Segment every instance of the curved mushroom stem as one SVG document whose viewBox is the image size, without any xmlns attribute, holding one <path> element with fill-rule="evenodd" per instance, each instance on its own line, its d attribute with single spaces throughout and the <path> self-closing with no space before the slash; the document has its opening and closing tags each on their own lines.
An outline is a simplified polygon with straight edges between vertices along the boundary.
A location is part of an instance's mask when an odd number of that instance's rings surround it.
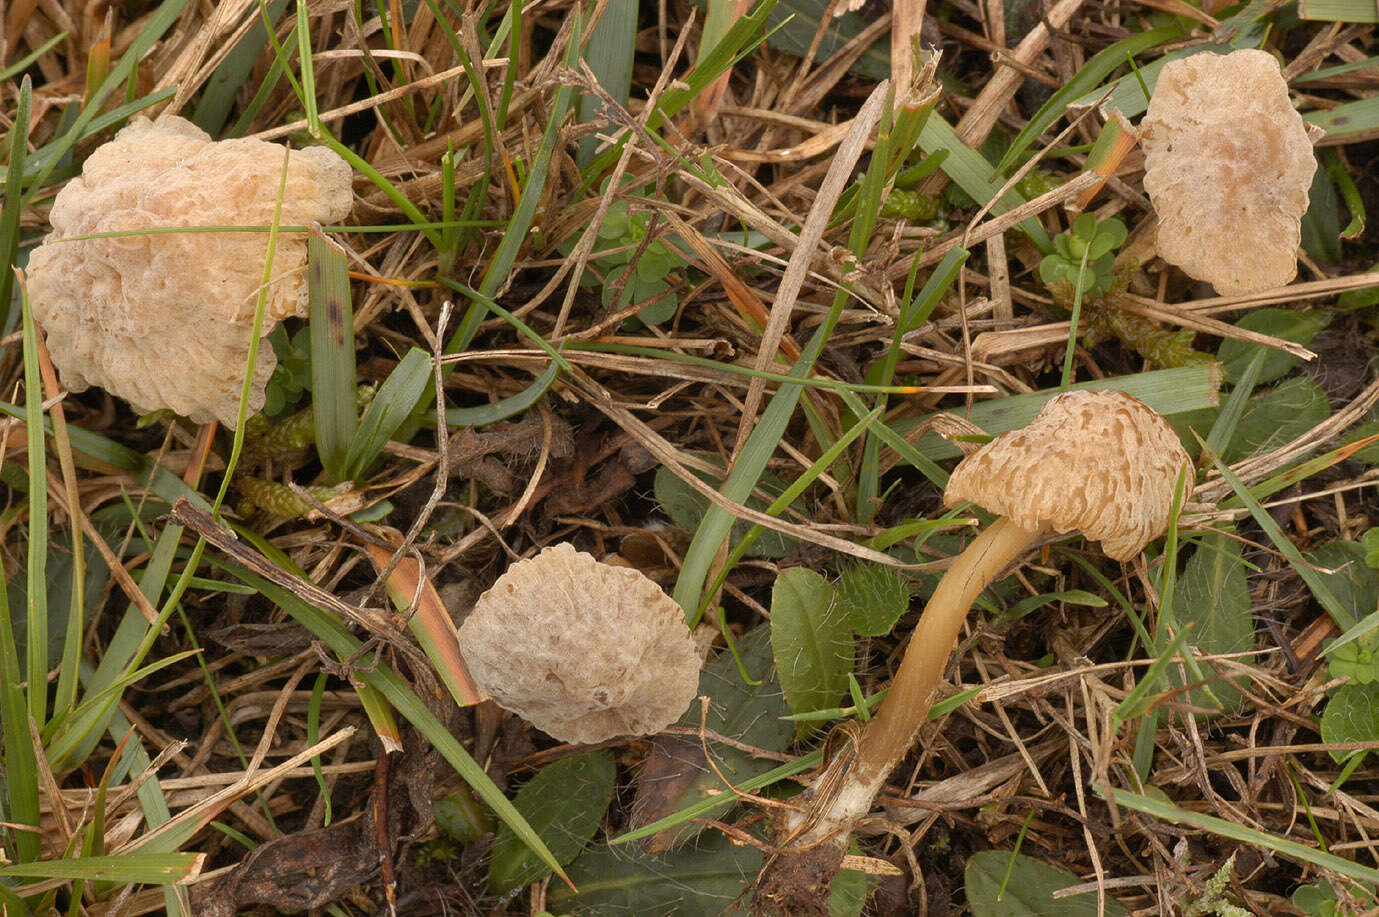
<svg viewBox="0 0 1379 917">
<path fill-rule="evenodd" d="M 813 805 L 807 813 L 794 815 L 784 824 L 786 840 L 793 849 L 779 856 L 764 872 L 754 903 L 756 914 L 805 914 L 817 912 L 805 898 L 821 900 L 826 914 L 828 884 L 836 871 L 855 824 L 866 816 L 892 768 L 905 756 L 932 706 L 933 696 L 968 612 L 975 599 L 1000 572 L 1044 533 L 1027 530 L 1004 518 L 998 518 L 955 559 L 940 581 L 920 617 L 890 689 L 874 718 L 864 727 L 852 753 L 838 753 L 815 785 Z"/>
</svg>

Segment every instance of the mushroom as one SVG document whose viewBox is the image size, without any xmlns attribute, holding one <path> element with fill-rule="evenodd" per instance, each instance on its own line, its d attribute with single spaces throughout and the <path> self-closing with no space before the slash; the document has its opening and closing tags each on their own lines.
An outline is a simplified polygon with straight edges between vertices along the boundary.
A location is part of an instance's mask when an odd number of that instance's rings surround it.
<svg viewBox="0 0 1379 917">
<path fill-rule="evenodd" d="M 620 735 L 654 735 L 681 717 L 697 693 L 700 661 L 681 607 L 638 570 L 605 564 L 565 543 L 543 549 L 536 557 L 516 562 L 480 598 L 458 633 L 462 653 L 476 681 L 498 704 L 563 742 L 595 743 Z"/>
<path fill-rule="evenodd" d="M 1167 421 L 1139 400 L 1118 391 L 1072 391 L 1053 396 L 1027 427 L 1000 435 L 962 460 L 951 476 L 943 497 L 947 507 L 972 502 L 1000 516 L 951 563 L 923 611 L 886 698 L 850 748 L 841 749 L 815 784 L 809 812 L 788 814 L 784 825 L 790 846 L 765 873 L 756 893 L 756 913 L 810 914 L 827 899 L 828 884 L 840 863 L 854 824 L 864 817 L 893 767 L 905 756 L 926 716 L 967 612 L 976 597 L 1022 552 L 1049 534 L 1079 531 L 1101 543 L 1107 556 L 1126 562 L 1168 527 L 1178 476 L 1184 474 L 1189 491 L 1196 479 L 1188 456 Z"/>
<path fill-rule="evenodd" d="M 215 142 L 200 128 L 176 116 L 155 121 L 139 117 L 89 156 L 80 175 L 58 193 L 51 211 L 52 234 L 32 252 L 26 272 L 35 318 L 45 330 L 52 359 L 68 389 L 81 392 L 94 383 L 127 400 L 139 413 L 168 408 L 201 424 L 216 419 L 231 427 L 236 423 L 254 316 L 268 247 L 265 233 L 140 232 L 206 225 L 269 226 L 273 221 L 287 151 L 280 145 L 245 138 Z M 351 169 L 337 154 L 319 146 L 288 153 L 280 223 L 291 226 L 343 220 L 352 208 Z M 280 232 L 274 254 L 262 333 L 266 335 L 285 317 L 305 315 L 308 307 L 305 234 Z M 276 360 L 270 346 L 259 347 L 249 407 L 257 412 Z M 66 241 L 66 237 L 111 233 L 122 234 Z"/>
<path fill-rule="evenodd" d="M 1200 53 L 1168 62 L 1162 70 L 1141 128 L 1146 167 L 1144 185 L 1159 217 L 1158 254 L 1194 278 L 1209 281 L 1222 296 L 1246 294 L 1285 285 L 1295 277 L 1301 218 L 1308 208 L 1308 193 L 1317 164 L 1307 126 L 1289 100 L 1288 88 L 1277 62 L 1265 51 L 1246 49 L 1223 55 Z"/>
</svg>

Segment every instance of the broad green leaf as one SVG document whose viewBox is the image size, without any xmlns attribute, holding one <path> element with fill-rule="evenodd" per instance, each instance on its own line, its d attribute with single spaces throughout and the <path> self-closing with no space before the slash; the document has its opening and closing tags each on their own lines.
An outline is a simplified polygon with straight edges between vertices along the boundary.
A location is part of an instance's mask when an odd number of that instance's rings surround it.
<svg viewBox="0 0 1379 917">
<path fill-rule="evenodd" d="M 1365 564 L 1367 552 L 1363 546 L 1350 541 L 1335 541 L 1310 554 L 1307 559 L 1322 569 L 1315 572 L 1338 602 L 1343 619 L 1337 617 L 1337 624 L 1349 631 L 1356 623 L 1379 607 L 1379 572 Z M 1379 681 L 1379 634 L 1371 633 L 1343 645 L 1328 654 L 1329 670 L 1333 677 L 1349 677 L 1353 682 L 1366 683 Z"/>
<path fill-rule="evenodd" d="M 1379 683 L 1362 684 L 1353 682 L 1342 686 L 1332 695 L 1320 720 L 1320 731 L 1323 741 L 1329 743 L 1354 742 L 1371 742 L 1379 740 Z M 1329 753 L 1338 763 L 1357 755 L 1357 751 L 1334 750 Z"/>
<path fill-rule="evenodd" d="M 1177 582 L 1173 613 L 1178 620 L 1192 624 L 1188 642 L 1204 655 L 1243 652 L 1253 648 L 1254 624 L 1244 562 L 1238 541 L 1227 534 L 1211 534 L 1202 539 Z M 1226 712 L 1234 708 L 1240 701 L 1240 690 L 1223 678 L 1189 692 L 1189 700 L 1194 706 Z M 1175 685 L 1182 685 L 1183 670 L 1177 665 L 1169 667 L 1169 674 Z M 1212 672 L 1211 663 L 1206 663 L 1203 670 L 1209 677 Z"/>
<path fill-rule="evenodd" d="M 1082 884 L 1082 880 L 1072 873 L 1020 854 L 1002 851 L 984 851 L 973 854 L 968 860 L 965 871 L 965 890 L 973 917 L 1096 917 L 1099 912 L 1096 891 L 1074 896 L 1055 898 L 1053 893 L 1070 886 Z M 1108 892 L 1105 903 L 1105 917 L 1122 917 L 1129 912 Z"/>
<path fill-rule="evenodd" d="M 1318 168 L 1314 173 L 1309 192 L 1309 206 L 1301 221 L 1301 243 L 1305 251 L 1318 261 L 1327 264 L 1334 264 L 1341 261 L 1339 200 L 1335 187 L 1326 169 Z"/>
<path fill-rule="evenodd" d="M 1321 569 L 1316 572 L 1336 599 L 1342 611 L 1349 613 L 1350 621 L 1336 620 L 1343 627 L 1348 627 L 1375 610 L 1379 603 L 1379 572 L 1365 564 L 1366 550 L 1359 543 L 1339 540 L 1323 546 L 1307 555 L 1307 560 Z"/>
<path fill-rule="evenodd" d="M 750 845 L 735 846 L 718 832 L 709 832 L 704 841 L 663 856 L 651 855 L 631 846 L 599 846 L 581 856 L 571 864 L 568 873 L 578 892 L 552 882 L 547 893 L 547 906 L 551 913 L 576 917 L 603 917 L 607 915 L 634 915 L 638 917 L 731 917 L 746 914 L 744 893 L 753 882 L 761 863 L 761 852 Z"/>
<path fill-rule="evenodd" d="M 879 881 L 879 878 L 857 870 L 842 870 L 832 879 L 828 904 L 828 917 L 859 917 L 872 890 Z M 850 845 L 848 852 L 853 855 L 862 855 L 863 851 L 854 839 Z"/>
<path fill-rule="evenodd" d="M 853 667 L 854 645 L 845 610 L 839 601 L 835 587 L 818 573 L 803 567 L 795 567 L 781 572 L 772 590 L 771 611 L 771 638 L 778 676 L 788 704 L 794 713 L 803 713 L 836 706 L 847 689 L 847 676 Z"/>
<path fill-rule="evenodd" d="M 761 627 L 736 642 L 737 655 L 725 648 L 703 669 L 697 695 L 710 698 L 704 725 L 711 733 L 756 748 L 783 753 L 796 732 L 793 724 L 780 718 L 790 713 L 775 676 L 769 628 Z M 652 753 L 639 775 L 631 828 L 638 829 L 707 799 L 731 800 L 731 791 L 724 784 L 724 778 L 736 787 L 773 769 L 773 762 L 709 738 L 663 736 L 654 740 Z M 702 823 L 688 822 L 653 836 L 647 843 L 648 850 L 656 852 L 684 842 L 704 829 Z M 676 725 L 697 730 L 701 723 L 701 705 L 695 701 Z M 702 758 L 705 746 L 713 757 L 713 768 Z"/>
<path fill-rule="evenodd" d="M 848 568 L 843 573 L 837 587 L 838 600 L 847 617 L 847 622 L 856 634 L 875 637 L 890 633 L 896 622 L 909 608 L 910 591 L 907 579 L 895 570 L 871 563 L 861 563 Z"/>
<path fill-rule="evenodd" d="M 1291 898 L 1294 907 L 1310 917 L 1339 917 L 1337 894 L 1329 882 L 1323 880 L 1315 885 L 1304 885 L 1295 890 Z"/>
<path fill-rule="evenodd" d="M 467 844 L 477 840 L 485 834 L 492 832 L 492 821 L 489 811 L 465 788 L 452 793 L 433 802 L 433 814 L 437 825 L 449 837 L 463 844 Z"/>
<path fill-rule="evenodd" d="M 802 58 L 807 54 L 813 42 L 819 39 L 819 47 L 812 63 L 824 62 L 857 38 L 871 24 L 858 13 L 844 11 L 840 5 L 832 15 L 826 15 L 829 5 L 828 0 L 781 0 L 767 19 L 767 43 L 775 49 Z M 869 45 L 851 66 L 852 73 L 872 80 L 879 80 L 891 77 L 889 45 L 883 32 L 882 39 Z"/>
<path fill-rule="evenodd" d="M 1270 307 L 1253 311 L 1236 323 L 1235 327 L 1276 337 L 1306 346 L 1332 321 L 1332 314 L 1320 309 L 1292 310 Z M 1227 338 L 1221 343 L 1218 354 L 1228 380 L 1233 384 L 1239 380 L 1246 367 L 1257 352 L 1263 350 L 1268 351 L 1256 382 L 1262 384 L 1273 381 L 1287 374 L 1298 362 L 1298 358 L 1284 351 Z"/>
<path fill-rule="evenodd" d="M 709 506 L 709 499 L 692 488 L 663 465 L 654 476 L 654 494 L 662 509 L 679 528 L 692 533 L 697 530 Z M 797 540 L 774 530 L 764 529 L 746 551 L 749 556 L 782 558 L 795 548 Z M 757 489 L 774 498 L 783 493 L 786 487 L 772 474 L 764 472 L 759 480 Z M 738 519 L 733 525 L 730 544 L 735 546 L 751 527 L 751 523 Z M 748 507 L 764 512 L 770 502 L 752 495 L 745 501 Z M 702 472 L 700 478 L 716 486 L 720 483 Z"/>
<path fill-rule="evenodd" d="M 517 794 L 513 801 L 514 807 L 536 831 L 561 865 L 569 864 L 596 833 L 615 791 L 616 771 L 611 754 L 606 751 L 595 751 L 560 760 L 543 768 Z M 504 894 L 549 875 L 551 871 L 505 824 L 500 827 L 491 852 L 489 887 L 496 894 Z"/>
<path fill-rule="evenodd" d="M 1240 458 L 1261 453 L 1282 445 L 1307 432 L 1330 416 L 1329 399 L 1323 390 L 1309 378 L 1295 377 L 1280 383 L 1273 389 L 1253 398 L 1241 417 L 1234 435 L 1223 456 L 1224 461 L 1232 462 Z"/>
</svg>

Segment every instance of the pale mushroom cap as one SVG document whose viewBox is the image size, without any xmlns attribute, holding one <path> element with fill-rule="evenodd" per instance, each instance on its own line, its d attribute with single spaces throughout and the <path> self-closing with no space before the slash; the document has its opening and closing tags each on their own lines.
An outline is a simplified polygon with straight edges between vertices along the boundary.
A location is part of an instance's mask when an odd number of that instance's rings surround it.
<svg viewBox="0 0 1379 917">
<path fill-rule="evenodd" d="M 252 322 L 268 247 L 267 233 L 166 233 L 60 242 L 62 237 L 203 225 L 271 225 L 286 153 L 283 146 L 247 138 L 217 142 L 184 118 L 167 117 L 154 122 L 139 117 L 89 156 L 80 175 L 57 194 L 51 213 L 52 235 L 32 253 L 27 271 L 34 316 L 45 330 L 52 358 L 69 390 L 81 391 L 95 384 L 125 399 L 139 412 L 168 408 L 199 423 L 217 419 L 233 427 L 248 359 Z M 280 221 L 283 226 L 338 221 L 349 215 L 352 199 L 350 166 L 331 150 L 314 147 L 290 152 Z M 263 328 L 265 335 L 284 318 L 307 313 L 306 236 L 281 233 L 275 252 Z M 251 412 L 262 407 L 266 383 L 277 361 L 267 342 L 260 344 L 250 401 Z"/>
<path fill-rule="evenodd" d="M 1287 85 L 1274 58 L 1264 51 L 1247 49 L 1224 55 L 1201 53 L 1169 62 L 1162 70 L 1141 127 L 1146 166 L 1144 185 L 1159 217 L 1158 254 L 1194 278 L 1209 281 L 1221 295 L 1240 295 L 1285 285 L 1295 277 L 1301 218 L 1308 208 L 1308 193 L 1317 164 L 1305 123 L 1289 100 Z"/>
<path fill-rule="evenodd" d="M 656 734 L 681 716 L 697 694 L 700 662 L 682 609 L 651 580 L 636 570 L 604 564 L 566 544 L 557 544 L 511 566 L 480 599 L 458 632 L 462 652 L 477 683 L 501 705 L 562 742 L 595 743 L 620 735 Z"/>
<path fill-rule="evenodd" d="M 1021 429 L 1003 433 L 964 459 L 952 473 L 943 497 L 948 507 L 970 501 L 1033 532 L 1045 526 L 1061 534 L 1080 530 L 1087 538 L 1100 541 L 1107 556 L 1126 562 L 1167 529 L 1179 470 L 1186 469 L 1185 491 L 1190 491 L 1196 481 L 1192 465 L 1176 434 L 1161 416 L 1134 397 L 1115 391 L 1072 391 L 1053 396 L 1030 424 Z"/>
</svg>

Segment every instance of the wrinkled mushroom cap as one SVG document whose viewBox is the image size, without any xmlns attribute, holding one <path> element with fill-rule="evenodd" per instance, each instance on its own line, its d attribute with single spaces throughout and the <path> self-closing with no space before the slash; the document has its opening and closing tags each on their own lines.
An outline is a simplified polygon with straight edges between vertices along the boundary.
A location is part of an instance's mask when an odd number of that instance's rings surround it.
<svg viewBox="0 0 1379 917">
<path fill-rule="evenodd" d="M 248 359 L 252 322 L 268 247 L 267 233 L 162 233 L 62 242 L 61 237 L 205 225 L 271 225 L 284 163 L 284 146 L 243 138 L 218 142 L 184 118 L 166 117 L 156 122 L 139 117 L 89 156 L 81 174 L 56 195 L 50 218 L 54 232 L 32 253 L 27 271 L 33 309 L 66 388 L 79 392 L 95 384 L 125 399 L 139 412 L 168 408 L 199 423 L 217 419 L 233 427 Z M 352 199 L 350 166 L 331 150 L 315 147 L 290 152 L 280 222 L 283 226 L 338 221 L 349 215 Z M 264 335 L 284 318 L 307 313 L 306 236 L 282 233 L 278 238 L 266 302 Z M 263 406 L 265 386 L 277 360 L 266 342 L 260 346 L 250 400 L 251 413 Z"/>
<path fill-rule="evenodd" d="M 501 705 L 562 742 L 595 743 L 620 735 L 656 734 L 679 718 L 696 695 L 700 663 L 681 607 L 640 571 L 604 564 L 566 544 L 557 544 L 512 565 L 480 599 L 458 631 L 461 650 L 477 683 Z"/>
<path fill-rule="evenodd" d="M 949 508 L 968 501 L 1033 532 L 1045 527 L 1060 533 L 1081 531 L 1088 539 L 1100 541 L 1107 556 L 1126 562 L 1167 529 L 1179 470 L 1186 469 L 1185 489 L 1190 492 L 1196 480 L 1192 465 L 1175 432 L 1159 414 L 1135 398 L 1117 391 L 1070 391 L 1052 397 L 1027 427 L 1001 434 L 963 460 L 951 474 L 943 499 Z"/>
<path fill-rule="evenodd" d="M 1296 251 L 1300 243 L 1300 220 L 1308 207 L 1308 193 L 1317 164 L 1305 123 L 1289 101 L 1287 85 L 1274 58 L 1264 51 L 1247 49 L 1224 55 L 1201 53 L 1169 62 L 1162 70 L 1141 127 L 1146 166 L 1144 185 L 1159 217 L 1158 254 L 1194 278 L 1211 282 L 1221 295 L 1239 295 L 1285 285 L 1296 276 Z"/>
</svg>

